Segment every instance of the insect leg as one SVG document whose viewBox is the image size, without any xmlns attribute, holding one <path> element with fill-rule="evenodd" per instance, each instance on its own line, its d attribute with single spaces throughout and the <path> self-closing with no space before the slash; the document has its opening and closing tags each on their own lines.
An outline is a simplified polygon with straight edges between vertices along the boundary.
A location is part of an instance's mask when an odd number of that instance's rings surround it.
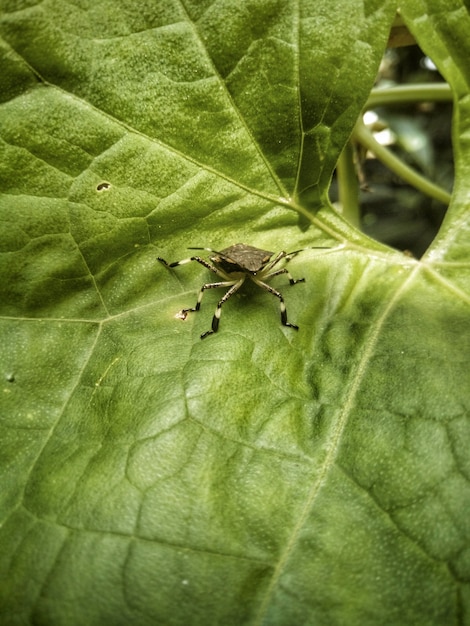
<svg viewBox="0 0 470 626">
<path fill-rule="evenodd" d="M 277 275 L 284 274 L 286 274 L 289 280 L 290 285 L 293 285 L 300 282 L 305 282 L 305 278 L 298 279 L 294 279 L 287 269 L 283 268 L 267 274 L 262 275 L 263 279 L 271 278 Z"/>
<path fill-rule="evenodd" d="M 268 272 L 282 259 L 286 256 L 285 252 L 281 251 L 263 267 L 263 272 Z"/>
<path fill-rule="evenodd" d="M 276 275 L 285 273 L 288 277 L 291 285 L 297 282 L 304 282 L 304 279 L 294 280 L 286 268 L 272 272 L 271 271 L 277 263 L 283 259 L 288 262 L 302 250 L 299 250 L 294 252 L 288 253 L 284 252 L 280 252 L 270 261 L 265 265 L 263 269 L 261 274 L 263 278 L 269 278 Z"/>
<path fill-rule="evenodd" d="M 259 280 L 252 276 L 252 280 L 259 286 L 278 298 L 280 302 L 281 321 L 283 325 L 298 330 L 298 326 L 287 321 L 287 313 L 285 304 L 284 299 L 281 293 L 269 285 Z"/>
<path fill-rule="evenodd" d="M 164 265 L 169 268 L 172 268 L 195 261 L 199 263 L 219 276 L 225 279 L 229 279 L 229 276 L 202 257 L 194 256 L 180 261 L 169 263 L 161 257 L 156 258 Z"/>
<path fill-rule="evenodd" d="M 330 247 L 319 246 L 315 246 L 310 248 L 305 248 L 297 250 L 287 253 L 284 251 L 277 253 L 274 258 L 273 258 L 264 266 L 263 271 L 268 272 L 284 258 L 287 263 L 298 254 L 303 251 L 307 249 L 313 249 L 311 248 L 320 249 L 326 249 Z"/>
<path fill-rule="evenodd" d="M 213 288 L 224 287 L 228 287 L 234 285 L 235 281 L 222 281 L 224 282 L 209 283 L 202 286 L 199 292 L 197 302 L 195 306 L 196 307 L 184 309 L 180 313 L 194 312 L 199 310 L 201 305 L 202 298 L 205 290 Z"/>
<path fill-rule="evenodd" d="M 230 289 L 226 292 L 220 301 L 218 302 L 217 307 L 212 320 L 211 330 L 207 331 L 201 335 L 201 340 L 208 336 L 212 334 L 217 332 L 219 324 L 221 313 L 221 308 L 224 303 L 239 289 L 245 280 L 245 275 L 238 280 L 235 282 L 227 283 L 232 285 Z M 224 283 L 220 283 L 216 285 L 223 286 Z"/>
</svg>

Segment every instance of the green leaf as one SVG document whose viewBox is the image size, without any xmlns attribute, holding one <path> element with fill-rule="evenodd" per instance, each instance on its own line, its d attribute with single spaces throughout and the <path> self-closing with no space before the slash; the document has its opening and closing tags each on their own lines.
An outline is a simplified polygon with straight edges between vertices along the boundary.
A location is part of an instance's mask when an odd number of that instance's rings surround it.
<svg viewBox="0 0 470 626">
<path fill-rule="evenodd" d="M 1 361 L 0 623 L 10 625 L 350 624 L 470 624 L 469 306 L 468 48 L 470 21 L 463 2 L 407 2 L 402 12 L 413 33 L 442 70 L 456 94 L 454 131 L 456 178 L 452 204 L 437 239 L 420 262 L 365 238 L 327 204 L 327 191 L 332 172 L 372 86 L 396 8 L 390 1 L 253 0 L 173 2 L 4 0 L 1 17 L 0 304 Z M 218 334 L 201 341 L 222 291 L 206 290 L 200 311 L 179 320 L 174 314 L 195 304 L 199 287 L 212 278 L 196 262 L 169 270 L 156 260 L 180 261 L 190 245 L 221 249 L 239 241 L 272 251 L 306 249 L 289 263 L 289 272 L 307 282 L 291 287 L 281 274 L 270 283 L 284 294 L 289 318 L 300 331 L 281 326 L 278 300 L 255 288 L 240 292 L 224 305 Z"/>
</svg>

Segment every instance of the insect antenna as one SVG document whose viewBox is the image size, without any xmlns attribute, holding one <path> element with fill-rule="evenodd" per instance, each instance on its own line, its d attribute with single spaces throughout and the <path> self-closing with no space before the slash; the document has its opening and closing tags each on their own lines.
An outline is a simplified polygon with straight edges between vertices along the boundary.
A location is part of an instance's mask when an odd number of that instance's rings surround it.
<svg viewBox="0 0 470 626">
<path fill-rule="evenodd" d="M 288 261 L 299 253 L 309 249 L 331 249 L 331 247 L 329 246 L 308 246 L 308 247 L 287 253 L 286 252 L 285 259 Z"/>
<path fill-rule="evenodd" d="M 193 250 L 204 250 L 212 252 L 216 254 L 221 254 L 220 252 L 215 250 L 211 248 L 205 247 L 189 247 L 186 249 Z"/>
</svg>

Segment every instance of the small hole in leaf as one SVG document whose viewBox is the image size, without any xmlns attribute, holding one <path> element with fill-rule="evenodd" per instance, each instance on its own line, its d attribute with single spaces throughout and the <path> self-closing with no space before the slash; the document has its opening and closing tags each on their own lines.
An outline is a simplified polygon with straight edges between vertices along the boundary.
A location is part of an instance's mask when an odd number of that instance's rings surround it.
<svg viewBox="0 0 470 626">
<path fill-rule="evenodd" d="M 111 184 L 109 182 L 103 181 L 97 185 L 96 190 L 99 192 L 107 190 L 111 187 Z"/>
</svg>

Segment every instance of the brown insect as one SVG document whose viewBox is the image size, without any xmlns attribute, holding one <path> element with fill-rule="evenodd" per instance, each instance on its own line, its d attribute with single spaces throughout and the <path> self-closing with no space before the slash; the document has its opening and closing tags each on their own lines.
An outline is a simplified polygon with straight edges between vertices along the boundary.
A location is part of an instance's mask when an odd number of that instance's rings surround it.
<svg viewBox="0 0 470 626">
<path fill-rule="evenodd" d="M 179 313 L 185 319 L 187 312 L 199 311 L 204 291 L 208 289 L 223 287 L 229 288 L 217 305 L 212 321 L 211 329 L 201 335 L 201 339 L 218 331 L 222 305 L 237 292 L 247 278 L 253 281 L 256 285 L 270 293 L 279 299 L 280 303 L 281 322 L 285 326 L 298 330 L 298 326 L 288 322 L 286 308 L 282 294 L 264 281 L 281 274 L 287 274 L 290 285 L 305 281 L 303 278 L 295 280 L 285 267 L 278 269 L 273 269 L 282 260 L 288 261 L 301 251 L 287 253 L 282 251 L 274 255 L 274 252 L 264 250 L 244 244 L 238 243 L 220 251 L 216 251 L 209 248 L 188 248 L 192 250 L 208 250 L 214 254 L 207 260 L 199 256 L 194 256 L 177 262 L 169 263 L 159 256 L 159 261 L 167 267 L 172 268 L 193 261 L 200 263 L 223 279 L 223 281 L 204 284 L 200 289 L 195 307 L 184 309 Z"/>
</svg>

